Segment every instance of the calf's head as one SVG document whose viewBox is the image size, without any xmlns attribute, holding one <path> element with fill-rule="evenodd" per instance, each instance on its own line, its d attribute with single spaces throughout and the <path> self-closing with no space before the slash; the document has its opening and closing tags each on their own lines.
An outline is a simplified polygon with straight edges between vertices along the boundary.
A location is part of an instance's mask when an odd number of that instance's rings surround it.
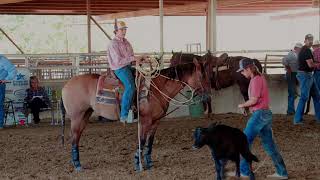
<svg viewBox="0 0 320 180">
<path fill-rule="evenodd" d="M 207 128 L 205 128 L 197 127 L 195 130 L 193 135 L 194 139 L 193 149 L 199 149 L 205 145 L 206 145 L 207 137 Z"/>
</svg>

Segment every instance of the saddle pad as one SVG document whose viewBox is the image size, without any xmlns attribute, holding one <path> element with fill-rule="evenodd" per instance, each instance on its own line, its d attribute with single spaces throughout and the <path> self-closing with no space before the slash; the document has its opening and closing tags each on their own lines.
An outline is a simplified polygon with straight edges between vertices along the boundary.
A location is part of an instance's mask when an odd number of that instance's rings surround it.
<svg viewBox="0 0 320 180">
<path fill-rule="evenodd" d="M 113 77 L 105 76 L 105 75 L 99 77 L 97 85 L 96 98 L 96 103 L 106 105 L 114 104 L 119 104 L 120 100 L 120 95 L 123 90 L 123 86 L 118 79 L 114 79 Z M 141 81 L 139 97 L 139 101 L 144 100 L 146 100 L 148 96 L 150 87 L 150 83 L 151 79 L 145 80 L 147 79 L 142 78 Z"/>
<path fill-rule="evenodd" d="M 118 97 L 119 84 L 119 80 L 115 79 L 114 78 L 102 75 L 102 76 L 99 77 L 97 85 L 96 98 L 96 102 L 100 104 L 108 105 L 113 104 L 118 104 L 119 100 L 118 101 L 119 95 Z"/>
</svg>

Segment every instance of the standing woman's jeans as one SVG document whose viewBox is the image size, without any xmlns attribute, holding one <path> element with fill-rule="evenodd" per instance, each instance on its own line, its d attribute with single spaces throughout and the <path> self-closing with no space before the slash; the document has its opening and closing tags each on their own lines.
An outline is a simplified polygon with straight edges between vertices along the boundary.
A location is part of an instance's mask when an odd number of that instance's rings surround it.
<svg viewBox="0 0 320 180">
<path fill-rule="evenodd" d="M 132 72 L 131 65 L 130 67 L 129 65 L 114 71 L 115 74 L 120 80 L 123 84 L 125 88 L 122 98 L 121 102 L 121 106 L 120 119 L 126 119 L 128 115 L 128 113 L 131 107 L 135 90 L 135 83 L 134 78 Z"/>
<path fill-rule="evenodd" d="M 286 78 L 288 86 L 288 101 L 287 114 L 294 114 L 295 112 L 295 108 L 294 106 L 296 94 L 296 87 L 297 79 L 296 77 L 297 73 L 295 72 L 288 73 L 287 71 L 286 76 Z"/>
<path fill-rule="evenodd" d="M 6 84 L 4 83 L 0 83 L 0 127 L 1 129 L 4 125 L 4 108 L 5 92 Z"/>
<path fill-rule="evenodd" d="M 315 83 L 314 77 L 313 77 L 312 73 L 299 71 L 297 74 L 297 78 L 299 82 L 301 94 L 299 101 L 294 118 L 294 123 L 301 123 L 303 119 L 303 117 L 306 101 L 307 103 L 310 94 L 312 98 L 314 105 L 314 109 L 316 117 L 317 122 L 320 122 L 320 96 L 319 91 Z"/>
<path fill-rule="evenodd" d="M 246 134 L 249 145 L 251 147 L 255 138 L 255 137 L 259 135 L 261 139 L 261 142 L 266 153 L 271 157 L 277 173 L 282 176 L 288 176 L 288 175 L 285 164 L 283 160 L 273 139 L 272 130 L 271 125 L 272 127 L 272 112 L 269 110 L 258 110 L 252 113 L 252 115 L 248 121 L 245 129 L 244 132 Z M 248 162 L 244 159 L 242 159 L 240 164 L 240 168 L 241 174 L 249 176 L 250 172 Z"/>
</svg>

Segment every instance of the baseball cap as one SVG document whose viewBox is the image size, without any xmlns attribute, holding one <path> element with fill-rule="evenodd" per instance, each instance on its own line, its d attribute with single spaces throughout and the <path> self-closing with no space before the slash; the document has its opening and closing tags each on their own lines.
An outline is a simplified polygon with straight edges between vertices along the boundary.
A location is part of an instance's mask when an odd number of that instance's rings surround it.
<svg viewBox="0 0 320 180">
<path fill-rule="evenodd" d="M 123 21 L 117 21 L 114 26 L 115 31 L 116 30 L 120 29 L 124 29 L 129 28 L 125 25 L 127 24 Z"/>
<path fill-rule="evenodd" d="M 301 43 L 296 43 L 294 47 L 301 48 L 303 47 L 303 44 Z"/>
<path fill-rule="evenodd" d="M 251 65 L 254 65 L 254 63 L 252 59 L 248 58 L 244 58 L 240 60 L 239 63 L 239 70 L 238 68 L 237 72 L 241 72 L 242 71 Z"/>
<path fill-rule="evenodd" d="M 307 34 L 306 36 L 305 34 L 305 39 L 309 39 L 313 38 L 313 35 L 311 34 Z"/>
</svg>

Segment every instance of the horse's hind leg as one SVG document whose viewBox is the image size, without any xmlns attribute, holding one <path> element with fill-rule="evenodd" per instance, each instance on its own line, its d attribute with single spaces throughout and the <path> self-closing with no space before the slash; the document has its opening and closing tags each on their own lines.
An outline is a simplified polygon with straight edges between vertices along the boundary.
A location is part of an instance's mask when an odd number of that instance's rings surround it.
<svg viewBox="0 0 320 180">
<path fill-rule="evenodd" d="M 93 111 L 91 110 L 93 109 L 90 109 L 85 112 L 82 112 L 80 113 L 76 116 L 72 117 L 71 122 L 72 143 L 72 152 L 71 150 L 72 158 L 72 163 L 76 170 L 76 171 L 80 171 L 81 169 L 81 165 L 79 157 L 79 143 L 81 135 L 86 126 L 87 122 Z"/>
</svg>

